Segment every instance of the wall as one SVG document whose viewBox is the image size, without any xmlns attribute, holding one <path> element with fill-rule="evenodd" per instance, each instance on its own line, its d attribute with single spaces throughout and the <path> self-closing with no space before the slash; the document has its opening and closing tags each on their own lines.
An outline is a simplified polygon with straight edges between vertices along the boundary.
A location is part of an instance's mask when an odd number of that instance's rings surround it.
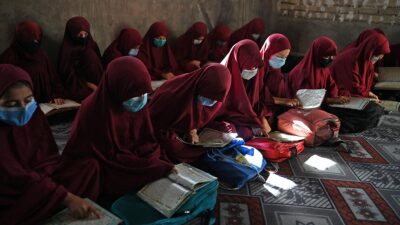
<svg viewBox="0 0 400 225">
<path fill-rule="evenodd" d="M 386 34 L 390 42 L 395 43 L 400 43 L 400 0 L 279 0 L 277 1 L 268 1 L 268 8 L 271 9 L 267 17 L 269 25 L 270 32 L 280 32 L 286 34 L 290 40 L 293 46 L 293 51 L 302 53 L 306 52 L 312 41 L 316 37 L 322 35 L 328 36 L 336 42 L 339 48 L 343 48 L 352 40 L 356 39 L 359 33 L 365 29 L 376 27 L 381 28 Z"/>
<path fill-rule="evenodd" d="M 259 16 L 264 16 L 265 11 L 262 6 L 265 2 L 262 0 L 226 0 L 222 1 L 218 0 L 37 0 L 33 1 L 27 0 L 16 0 L 10 1 L 0 0 L 0 17 L 2 21 L 0 24 L 0 51 L 2 52 L 10 43 L 14 34 L 15 25 L 20 21 L 27 19 L 31 19 L 37 21 L 42 27 L 44 31 L 43 47 L 49 51 L 51 58 L 55 61 L 56 56 L 63 37 L 66 21 L 73 16 L 80 15 L 86 17 L 91 24 L 92 34 L 99 45 L 102 52 L 119 33 L 120 29 L 129 26 L 137 29 L 143 36 L 151 24 L 158 20 L 162 20 L 166 21 L 170 29 L 171 36 L 177 36 L 184 32 L 190 25 L 196 21 L 201 20 L 207 23 L 210 29 L 220 22 L 227 23 L 233 30 L 246 23 L 254 17 Z"/>
</svg>

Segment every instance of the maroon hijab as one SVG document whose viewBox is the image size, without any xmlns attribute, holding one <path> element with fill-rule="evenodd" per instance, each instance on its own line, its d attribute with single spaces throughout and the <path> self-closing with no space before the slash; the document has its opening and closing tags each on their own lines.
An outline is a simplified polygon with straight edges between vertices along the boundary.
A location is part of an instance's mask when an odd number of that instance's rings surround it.
<svg viewBox="0 0 400 225">
<path fill-rule="evenodd" d="M 373 84 L 374 74 L 374 66 L 370 60 L 373 55 L 386 54 L 390 53 L 389 43 L 386 37 L 379 33 L 375 33 L 362 42 L 359 46 L 348 49 L 338 55 L 335 59 L 331 68 L 332 72 L 332 76 L 339 88 L 339 94 L 347 96 L 357 96 L 368 97 L 368 96 Z"/>
<path fill-rule="evenodd" d="M 126 110 L 122 105 L 123 101 L 151 92 L 151 80 L 145 65 L 138 59 L 127 55 L 114 60 L 110 63 L 96 91 L 83 101 L 73 124 L 71 134 L 63 154 L 67 158 L 96 157 L 104 169 L 104 188 L 106 193 L 120 195 L 142 186 L 167 174 L 174 166 L 160 159 L 160 150 L 153 133 L 153 128 L 148 109 L 146 106 L 138 112 L 133 113 Z"/>
<path fill-rule="evenodd" d="M 244 39 L 249 39 L 254 41 L 257 43 L 258 47 L 260 47 L 262 43 L 262 37 L 265 31 L 265 24 L 262 18 L 255 18 L 242 27 L 232 33 L 228 42 L 228 47 L 230 48 L 238 42 Z M 252 34 L 255 33 L 260 34 L 259 38 L 256 40 L 253 39 Z"/>
<path fill-rule="evenodd" d="M 364 41 L 373 34 L 375 33 L 379 33 L 383 35 L 385 35 L 385 34 L 381 29 L 377 28 L 372 28 L 374 29 L 367 29 L 361 32 L 355 41 L 354 41 L 349 44 L 343 49 L 339 52 L 342 52 L 348 49 L 352 48 L 357 47 Z"/>
<path fill-rule="evenodd" d="M 143 39 L 143 44 L 141 45 L 138 57 L 146 66 L 151 76 L 152 80 L 160 80 L 164 78 L 160 74 L 170 72 L 175 73 L 177 70 L 177 64 L 174 55 L 171 50 L 168 42 L 162 47 L 159 48 L 153 45 L 153 39 L 157 37 L 162 36 L 168 37 L 168 28 L 164 22 L 159 21 L 152 24 Z"/>
<path fill-rule="evenodd" d="M 36 40 L 40 43 L 42 39 L 42 29 L 38 24 L 32 21 L 23 21 L 17 25 L 14 39 L 10 46 L 4 51 L 0 57 L 0 63 L 7 63 L 15 65 L 25 70 L 30 76 L 33 83 L 35 100 L 40 103 L 44 102 L 48 102 L 54 99 L 54 98 L 65 97 L 64 89 L 58 76 L 45 51 L 40 48 L 36 51 L 32 52 L 27 50 L 28 46 Z"/>
<path fill-rule="evenodd" d="M 209 53 L 208 60 L 210 61 L 217 62 L 221 62 L 228 52 L 227 41 L 228 41 L 231 34 L 230 28 L 227 25 L 221 24 L 215 27 L 208 35 L 207 39 L 209 47 Z"/>
<path fill-rule="evenodd" d="M 40 109 L 37 109 L 28 123 L 22 127 L 16 126 L 11 126 L 0 122 L 0 136 L 1 150 L 0 165 L 0 224 L 37 224 L 42 220 L 48 217 L 53 211 L 59 207 L 67 194 L 67 190 L 63 187 L 53 182 L 49 175 L 53 173 L 59 160 L 59 156 L 57 147 L 46 119 Z M 32 86 L 31 80 L 28 74 L 23 70 L 10 64 L 0 64 L 0 96 L 3 95 L 7 88 L 17 81 L 25 82 Z"/>
<path fill-rule="evenodd" d="M 303 59 L 300 62 L 289 74 L 288 79 L 288 88 L 290 93 L 293 98 L 299 89 L 327 89 L 327 97 L 338 97 L 338 89 L 334 81 L 331 76 L 331 72 L 329 67 L 323 67 L 320 65 L 320 61 L 323 57 L 332 56 L 336 56 L 337 52 L 337 47 L 334 41 L 329 38 L 325 36 L 321 36 L 314 40 L 310 48 Z"/>
<path fill-rule="evenodd" d="M 114 40 L 107 48 L 104 52 L 102 59 L 104 68 L 106 68 L 109 63 L 114 59 L 123 56 L 127 56 L 130 50 L 130 49 L 134 48 L 139 45 L 142 44 L 142 38 L 140 34 L 136 29 L 130 28 L 124 28 L 120 33 L 117 39 Z"/>
<path fill-rule="evenodd" d="M 223 103 L 231 83 L 231 77 L 227 69 L 219 64 L 212 63 L 198 70 L 180 76 L 168 81 L 158 88 L 152 97 L 149 107 L 152 119 L 157 130 L 167 130 L 171 129 L 180 133 L 186 133 L 193 129 L 201 129 L 214 119 L 217 112 Z M 198 95 L 214 100 L 218 101 L 214 106 L 210 107 L 204 106 L 196 100 Z"/>
<path fill-rule="evenodd" d="M 225 101 L 221 109 L 218 114 L 218 119 L 232 123 L 238 126 L 260 126 L 261 124 L 257 117 L 258 112 L 259 95 L 263 77 L 261 72 L 250 80 L 244 80 L 241 76 L 241 71 L 244 69 L 250 69 L 256 66 L 260 71 L 263 65 L 257 44 L 253 41 L 245 39 L 239 42 L 232 47 L 230 51 L 221 63 L 223 65 L 227 67 L 231 73 L 232 77 L 232 84 Z"/>
<path fill-rule="evenodd" d="M 208 53 L 207 30 L 208 29 L 206 24 L 202 22 L 195 22 L 184 34 L 177 38 L 175 45 L 174 52 L 176 60 L 179 65 L 181 70 L 185 72 L 190 72 L 199 68 L 197 67 L 189 63 L 189 62 L 193 60 L 197 60 L 203 63 L 207 62 Z M 205 37 L 201 44 L 197 45 L 193 45 L 193 40 L 200 37 Z"/>
<path fill-rule="evenodd" d="M 63 42 L 59 53 L 58 68 L 58 72 L 60 75 L 65 87 L 69 93 L 70 98 L 74 100 L 81 101 L 89 95 L 93 91 L 85 84 L 88 82 L 95 84 L 99 83 L 103 70 L 100 53 L 97 43 L 95 42 L 90 34 L 90 24 L 85 18 L 77 16 L 69 19 L 66 25 Z M 84 46 L 76 43 L 76 37 L 80 31 L 85 31 L 89 34 L 87 44 Z"/>
<path fill-rule="evenodd" d="M 260 53 L 264 63 L 264 92 L 263 90 L 264 96 L 264 100 L 269 104 L 273 103 L 273 99 L 268 95 L 272 94 L 272 96 L 277 97 L 284 98 L 288 97 L 287 93 L 287 89 L 285 79 L 282 73 L 280 68 L 278 69 L 273 68 L 269 65 L 269 61 L 271 57 L 275 54 L 279 52 L 287 49 L 291 49 L 291 45 L 287 37 L 281 34 L 277 33 L 269 36 L 264 43 L 260 51 Z"/>
</svg>

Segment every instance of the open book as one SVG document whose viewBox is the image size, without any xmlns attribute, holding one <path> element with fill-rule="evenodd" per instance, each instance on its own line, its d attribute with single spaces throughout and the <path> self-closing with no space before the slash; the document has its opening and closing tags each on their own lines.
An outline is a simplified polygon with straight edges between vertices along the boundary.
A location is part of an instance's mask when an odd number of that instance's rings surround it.
<svg viewBox="0 0 400 225">
<path fill-rule="evenodd" d="M 208 128 L 204 128 L 201 132 L 198 136 L 199 136 L 199 142 L 194 144 L 188 142 L 179 137 L 177 137 L 178 140 L 186 144 L 193 145 L 195 145 L 205 147 L 223 147 L 230 143 L 233 139 L 237 137 L 237 133 L 226 133 L 212 129 Z"/>
<path fill-rule="evenodd" d="M 137 196 L 153 207 L 166 217 L 171 217 L 195 192 L 209 183 L 217 179 L 217 178 L 203 171 L 193 167 L 188 164 L 182 163 L 174 166 L 178 173 L 172 172 L 166 177 L 155 181 L 147 185 L 137 192 Z"/>
<path fill-rule="evenodd" d="M 156 90 L 158 88 L 168 80 L 158 80 L 156 81 L 151 81 L 151 85 L 153 90 Z"/>
<path fill-rule="evenodd" d="M 320 107 L 324 99 L 326 92 L 326 90 L 324 89 L 301 89 L 296 92 L 296 96 L 298 100 L 299 100 L 301 104 L 301 108 L 306 109 L 316 108 Z"/>
<path fill-rule="evenodd" d="M 277 142 L 295 142 L 300 141 L 305 139 L 305 137 L 302 137 L 288 134 L 277 131 L 275 131 L 270 133 L 269 133 L 267 138 Z"/>
<path fill-rule="evenodd" d="M 100 219 L 86 218 L 88 219 L 77 219 L 73 217 L 69 210 L 70 209 L 65 209 L 55 215 L 45 222 L 43 225 L 117 225 L 119 224 L 123 221 L 111 213 L 95 203 L 89 199 L 84 199 L 89 202 L 93 207 L 95 207 L 102 216 Z"/>
<path fill-rule="evenodd" d="M 350 102 L 343 104 L 331 104 L 328 106 L 332 107 L 343 108 L 359 110 L 363 110 L 370 101 L 370 99 L 369 98 L 355 97 L 351 97 L 350 100 Z"/>
<path fill-rule="evenodd" d="M 39 104 L 40 108 L 46 116 L 52 115 L 58 113 L 66 111 L 78 109 L 80 106 L 80 104 L 72 100 L 66 99 L 65 100 L 64 104 L 60 105 L 59 105 L 52 103 L 41 103 Z"/>
</svg>

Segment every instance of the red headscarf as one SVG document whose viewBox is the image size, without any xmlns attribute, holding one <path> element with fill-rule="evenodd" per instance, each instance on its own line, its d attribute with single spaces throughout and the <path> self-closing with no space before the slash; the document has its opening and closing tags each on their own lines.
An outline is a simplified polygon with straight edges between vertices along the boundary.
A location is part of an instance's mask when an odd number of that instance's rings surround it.
<svg viewBox="0 0 400 225">
<path fill-rule="evenodd" d="M 255 18 L 242 27 L 232 33 L 228 42 L 228 47 L 230 48 L 238 42 L 244 39 L 249 39 L 254 41 L 257 43 L 258 47 L 260 47 L 262 43 L 262 37 L 265 31 L 265 24 L 262 18 Z M 252 34 L 255 34 L 253 33 L 260 34 L 259 38 L 256 40 L 253 39 Z"/>
<path fill-rule="evenodd" d="M 32 21 L 23 21 L 17 25 L 14 39 L 10 47 L 5 50 L 0 57 L 0 63 L 9 63 L 20 67 L 27 71 L 33 81 L 33 85 L 35 88 L 33 93 L 36 101 L 40 103 L 43 102 L 48 102 L 59 97 L 65 97 L 64 89 L 58 76 L 45 51 L 40 48 L 35 52 L 28 52 L 24 46 L 31 44 L 36 40 L 40 43 L 42 39 L 42 30 L 38 24 Z"/>
<path fill-rule="evenodd" d="M 311 47 L 308 51 L 305 56 L 300 62 L 289 74 L 287 84 L 292 97 L 294 97 L 299 89 L 327 89 L 327 97 L 338 97 L 338 89 L 334 81 L 331 76 L 331 73 L 329 67 L 323 67 L 320 65 L 320 61 L 323 57 L 332 56 L 336 56 L 337 52 L 337 47 L 334 41 L 327 37 L 321 36 L 314 40 Z"/>
<path fill-rule="evenodd" d="M 151 25 L 148 31 L 145 35 L 143 39 L 143 44 L 141 45 L 138 57 L 146 66 L 151 76 L 152 80 L 160 80 L 164 78 L 160 74 L 170 72 L 175 73 L 177 69 L 177 64 L 174 56 L 169 46 L 168 42 L 162 47 L 159 48 L 153 45 L 153 39 L 160 36 L 168 37 L 168 29 L 164 22 L 156 22 Z"/>
<path fill-rule="evenodd" d="M 231 83 L 231 78 L 229 72 L 225 67 L 218 64 L 210 64 L 200 69 L 165 82 L 154 94 L 150 103 L 150 108 L 151 116 L 156 128 L 162 130 L 166 130 L 170 129 L 182 133 L 186 133 L 193 129 L 201 129 L 210 122 L 212 121 L 216 113 L 220 108 L 223 103 Z M 213 107 L 202 106 L 197 100 L 198 95 L 214 100 L 218 101 Z"/>
<path fill-rule="evenodd" d="M 102 59 L 104 68 L 106 68 L 109 63 L 114 59 L 123 56 L 127 56 L 129 52 L 132 48 L 134 48 L 142 43 L 142 38 L 140 34 L 136 29 L 130 28 L 124 28 L 120 33 L 117 39 L 114 40 L 108 47 L 104 52 L 103 57 Z"/>
<path fill-rule="evenodd" d="M 58 71 L 71 98 L 75 100 L 80 101 L 87 97 L 92 91 L 86 84 L 86 82 L 97 84 L 99 83 L 103 70 L 100 53 L 97 43 L 92 38 L 90 34 L 90 24 L 84 17 L 74 17 L 69 19 L 66 26 L 63 42 L 59 54 L 58 67 Z M 76 37 L 80 31 L 86 31 L 88 34 L 88 42 L 86 46 L 76 44 Z"/>
<path fill-rule="evenodd" d="M 271 94 L 273 95 L 271 96 L 285 98 L 287 97 L 287 89 L 285 79 L 282 73 L 280 68 L 278 69 L 273 68 L 269 65 L 269 61 L 271 57 L 275 54 L 279 52 L 287 49 L 291 50 L 291 45 L 289 41 L 286 36 L 281 34 L 277 33 L 269 36 L 264 43 L 260 51 L 260 53 L 264 63 L 264 86 L 265 90 L 264 98 L 267 104 L 273 104 L 273 98 L 268 96 Z"/>
<path fill-rule="evenodd" d="M 175 43 L 174 53 L 181 70 L 185 72 L 190 72 L 195 70 L 199 68 L 189 63 L 189 62 L 193 60 L 197 60 L 203 63 L 207 62 L 208 54 L 207 29 L 207 25 L 202 22 L 195 22 L 182 36 L 178 37 Z M 200 37 L 205 37 L 201 44 L 197 45 L 193 45 L 193 40 Z"/>
<path fill-rule="evenodd" d="M 229 39 L 231 32 L 228 26 L 223 24 L 220 24 L 215 27 L 208 35 L 207 39 L 209 47 L 209 55 L 208 60 L 215 62 L 221 62 L 228 52 L 227 42 Z M 218 41 L 221 42 L 226 42 L 222 45 L 217 43 Z"/>
<path fill-rule="evenodd" d="M 104 190 L 109 194 L 119 195 L 140 187 L 167 174 L 174 166 L 160 159 L 160 150 L 153 133 L 153 129 L 147 106 L 137 112 L 133 113 L 126 110 L 122 105 L 123 101 L 151 92 L 151 80 L 145 65 L 138 59 L 127 55 L 114 60 L 109 64 L 106 72 L 96 91 L 83 101 L 73 124 L 71 134 L 63 154 L 67 160 L 71 158 L 94 157 L 99 160 L 104 169 Z"/>
<path fill-rule="evenodd" d="M 373 34 L 375 33 L 379 33 L 383 35 L 385 35 L 385 34 L 381 29 L 377 28 L 372 28 L 374 29 L 367 29 L 360 33 L 357 39 L 349 44 L 343 49 L 339 52 L 342 52 L 348 49 L 352 48 L 357 47 L 364 41 Z"/>
<path fill-rule="evenodd" d="M 240 41 L 232 47 L 230 51 L 221 63 L 223 65 L 227 67 L 231 73 L 232 77 L 232 84 L 225 101 L 221 109 L 218 114 L 218 119 L 232 123 L 238 126 L 261 126 L 261 124 L 257 117 L 256 113 L 253 109 L 257 111 L 259 100 L 259 95 L 263 77 L 261 72 L 259 73 L 249 81 L 244 80 L 241 76 L 241 71 L 244 69 L 249 69 L 256 67 L 260 69 L 263 65 L 261 57 L 259 53 L 259 49 L 254 41 L 246 40 L 248 39 Z"/>
<path fill-rule="evenodd" d="M 51 177 L 54 177 L 59 161 L 59 155 L 57 147 L 46 119 L 41 110 L 37 109 L 27 124 L 23 126 L 13 126 L 0 122 L 0 140 L 1 146 L 0 169 L 0 223 L 9 225 L 18 224 L 39 224 L 49 217 L 54 212 L 62 206 L 62 203 L 68 191 L 62 186 L 56 183 Z M 65 186 L 74 194 L 81 195 L 88 190 L 89 185 L 94 188 L 87 193 L 93 200 L 97 196 L 98 184 L 95 180 L 98 171 L 94 164 L 86 164 L 75 163 L 73 168 L 68 169 L 77 171 L 78 169 L 79 173 L 74 173 L 67 171 L 73 178 L 70 183 Z M 21 69 L 10 64 L 0 64 L 0 97 L 13 84 L 18 81 L 24 82 L 32 87 L 32 82 L 27 73 Z M 65 182 L 69 178 L 64 174 L 58 173 L 57 177 Z M 86 166 L 90 166 L 90 171 L 89 173 Z"/>
<path fill-rule="evenodd" d="M 389 43 L 386 37 L 378 32 L 370 36 L 357 47 L 351 48 L 339 54 L 335 59 L 331 68 L 332 72 L 332 76 L 339 88 L 339 94 L 347 96 L 357 96 L 368 97 L 368 96 L 373 84 L 374 74 L 374 66 L 370 60 L 373 55 L 386 54 L 390 52 Z"/>
</svg>

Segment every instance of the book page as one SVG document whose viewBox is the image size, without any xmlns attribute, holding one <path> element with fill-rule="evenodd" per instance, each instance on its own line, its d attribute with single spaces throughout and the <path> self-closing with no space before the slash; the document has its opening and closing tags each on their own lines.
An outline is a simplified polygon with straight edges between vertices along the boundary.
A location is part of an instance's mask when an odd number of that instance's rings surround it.
<svg viewBox="0 0 400 225">
<path fill-rule="evenodd" d="M 193 190 L 197 190 L 199 189 L 208 183 L 212 181 L 217 179 L 217 178 L 201 170 L 191 166 L 191 165 L 184 163 L 182 163 L 174 166 L 177 171 L 177 173 L 173 172 L 170 173 L 168 177 L 170 179 L 177 183 L 178 183 L 187 188 Z"/>
<path fill-rule="evenodd" d="M 179 208 L 183 204 L 187 201 L 188 197 L 192 192 L 191 191 L 176 183 L 175 183 L 167 178 L 162 178 L 147 185 L 140 190 L 137 194 L 140 198 L 152 206 L 161 213 L 167 217 L 172 216 Z"/>
<path fill-rule="evenodd" d="M 153 90 L 157 89 L 158 88 L 164 84 L 167 80 L 159 80 L 155 81 L 151 81 L 151 85 Z"/>
<path fill-rule="evenodd" d="M 296 96 L 298 100 L 299 100 L 301 104 L 301 108 L 306 109 L 316 108 L 320 107 L 324 99 L 326 91 L 325 89 L 301 89 L 297 91 Z"/>
<path fill-rule="evenodd" d="M 74 218 L 68 209 L 65 209 L 55 215 L 45 222 L 43 225 L 117 225 L 119 224 L 123 221 L 111 213 L 95 203 L 89 199 L 84 199 L 87 201 L 94 207 L 95 207 L 102 216 L 102 218 L 98 219 L 89 218 L 87 219 L 78 219 Z"/>
<path fill-rule="evenodd" d="M 369 103 L 370 99 L 368 98 L 355 97 L 351 97 L 350 100 L 350 102 L 343 104 L 334 104 L 328 105 L 331 107 L 344 108 L 360 110 L 363 110 L 368 103 Z"/>
<path fill-rule="evenodd" d="M 70 108 L 79 108 L 80 106 L 80 104 L 72 100 L 66 99 L 65 98 L 64 104 L 60 105 L 58 105 L 54 103 L 43 103 L 46 105 L 55 109 Z"/>
<path fill-rule="evenodd" d="M 54 108 L 44 103 L 40 103 L 39 106 L 42 111 L 44 114 L 48 114 L 50 111 L 54 110 Z"/>
<path fill-rule="evenodd" d="M 199 135 L 199 142 L 195 144 L 190 143 L 184 140 L 179 137 L 177 137 L 178 140 L 186 144 L 207 147 L 223 147 L 230 143 L 233 139 L 237 137 L 237 133 L 226 133 L 212 129 L 208 128 L 204 128 Z"/>
</svg>

